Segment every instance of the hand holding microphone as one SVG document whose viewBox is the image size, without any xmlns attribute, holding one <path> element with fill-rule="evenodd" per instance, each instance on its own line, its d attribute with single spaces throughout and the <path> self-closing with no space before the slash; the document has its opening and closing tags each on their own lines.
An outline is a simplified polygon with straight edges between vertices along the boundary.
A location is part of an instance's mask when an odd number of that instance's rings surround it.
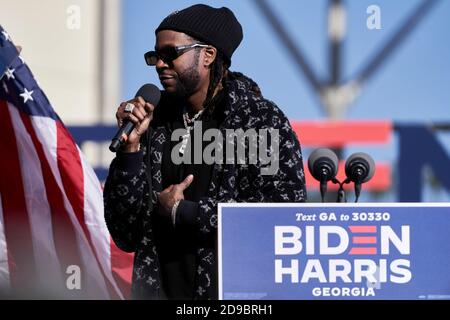
<svg viewBox="0 0 450 320">
<path fill-rule="evenodd" d="M 122 103 L 117 110 L 116 117 L 120 128 L 114 137 L 109 148 L 113 152 L 117 152 L 120 147 L 124 146 L 123 151 L 126 152 L 137 152 L 139 148 L 140 137 L 145 133 L 153 117 L 153 112 L 155 107 L 159 102 L 161 94 L 158 88 L 155 85 L 147 84 L 142 86 L 136 94 L 136 98 L 127 102 Z"/>
</svg>

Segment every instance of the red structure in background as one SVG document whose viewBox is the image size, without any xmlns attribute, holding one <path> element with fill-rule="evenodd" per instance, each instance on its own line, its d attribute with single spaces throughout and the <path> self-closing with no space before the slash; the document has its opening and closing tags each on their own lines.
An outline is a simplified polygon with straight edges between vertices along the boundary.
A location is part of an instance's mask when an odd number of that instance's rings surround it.
<svg viewBox="0 0 450 320">
<path fill-rule="evenodd" d="M 331 121 L 327 122 L 321 121 L 294 121 L 290 123 L 299 138 L 303 148 L 317 148 L 322 147 L 343 149 L 347 146 L 356 145 L 381 145 L 390 143 L 393 132 L 393 124 L 389 121 Z M 387 191 L 391 186 L 391 164 L 376 161 L 376 169 L 374 177 L 368 183 L 364 185 L 364 190 L 379 191 Z M 314 179 L 307 168 L 307 163 L 305 163 L 305 171 L 307 184 L 307 188 L 319 189 L 319 182 Z M 344 161 L 340 161 L 337 178 L 342 182 L 345 178 Z M 330 183 L 329 188 L 332 190 L 337 190 L 338 186 Z M 351 189 L 351 185 L 349 184 L 344 187 Z"/>
</svg>

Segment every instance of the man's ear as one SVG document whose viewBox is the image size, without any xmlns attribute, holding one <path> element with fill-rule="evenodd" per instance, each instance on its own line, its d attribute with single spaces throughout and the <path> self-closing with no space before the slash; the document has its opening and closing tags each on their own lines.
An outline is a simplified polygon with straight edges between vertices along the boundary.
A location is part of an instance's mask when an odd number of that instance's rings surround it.
<svg viewBox="0 0 450 320">
<path fill-rule="evenodd" d="M 211 46 L 210 46 L 206 48 L 205 49 L 204 62 L 204 66 L 207 67 L 211 66 L 217 56 L 217 49 Z"/>
</svg>

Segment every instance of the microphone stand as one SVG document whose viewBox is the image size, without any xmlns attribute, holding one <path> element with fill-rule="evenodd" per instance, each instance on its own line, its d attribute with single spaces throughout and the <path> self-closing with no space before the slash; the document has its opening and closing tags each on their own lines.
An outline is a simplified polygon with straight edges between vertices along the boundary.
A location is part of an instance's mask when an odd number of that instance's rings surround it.
<svg viewBox="0 0 450 320">
<path fill-rule="evenodd" d="M 341 203 L 346 203 L 347 201 L 346 194 L 344 188 L 343 189 L 344 184 L 347 184 L 351 182 L 349 179 L 347 179 L 342 182 L 335 178 L 334 177 L 331 181 L 335 184 L 338 184 L 339 186 L 337 198 L 336 202 Z"/>
</svg>

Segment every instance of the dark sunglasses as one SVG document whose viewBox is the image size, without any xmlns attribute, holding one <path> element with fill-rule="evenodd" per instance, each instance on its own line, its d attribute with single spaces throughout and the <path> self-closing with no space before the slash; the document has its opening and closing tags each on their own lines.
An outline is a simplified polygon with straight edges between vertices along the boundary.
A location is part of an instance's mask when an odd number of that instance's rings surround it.
<svg viewBox="0 0 450 320">
<path fill-rule="evenodd" d="M 147 65 L 151 66 L 155 66 L 160 58 L 166 63 L 170 63 L 186 52 L 192 49 L 209 47 L 208 45 L 199 43 L 193 43 L 195 44 L 172 47 L 165 47 L 159 50 L 146 52 L 144 56 Z"/>
</svg>

